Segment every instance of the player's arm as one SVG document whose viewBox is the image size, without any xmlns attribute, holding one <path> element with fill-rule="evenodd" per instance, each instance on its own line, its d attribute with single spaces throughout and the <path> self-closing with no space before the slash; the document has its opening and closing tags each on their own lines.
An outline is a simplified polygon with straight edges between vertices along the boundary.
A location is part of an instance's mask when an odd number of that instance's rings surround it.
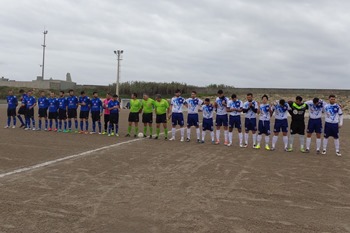
<svg viewBox="0 0 350 233">
<path fill-rule="evenodd" d="M 259 108 L 259 103 L 258 102 L 254 102 L 257 103 L 253 106 L 252 104 L 251 108 L 254 113 L 257 113 Z"/>
</svg>

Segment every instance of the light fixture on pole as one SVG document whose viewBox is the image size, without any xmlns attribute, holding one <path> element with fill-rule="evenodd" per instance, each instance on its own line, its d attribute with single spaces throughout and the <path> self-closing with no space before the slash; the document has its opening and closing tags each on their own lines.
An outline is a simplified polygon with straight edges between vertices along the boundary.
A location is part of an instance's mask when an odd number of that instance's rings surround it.
<svg viewBox="0 0 350 233">
<path fill-rule="evenodd" d="M 45 62 L 45 57 L 46 41 L 46 36 L 48 32 L 47 30 L 44 30 L 43 35 L 44 33 L 44 42 L 42 46 L 43 48 L 43 58 L 41 68 L 42 66 L 42 80 L 44 80 L 44 76 Z"/>
<path fill-rule="evenodd" d="M 120 77 L 120 61 L 122 60 L 121 55 L 123 54 L 123 50 L 116 50 L 118 51 L 114 51 L 114 54 L 118 55 L 117 56 L 117 73 L 116 88 L 116 95 L 120 96 L 119 95 L 119 91 Z"/>
</svg>

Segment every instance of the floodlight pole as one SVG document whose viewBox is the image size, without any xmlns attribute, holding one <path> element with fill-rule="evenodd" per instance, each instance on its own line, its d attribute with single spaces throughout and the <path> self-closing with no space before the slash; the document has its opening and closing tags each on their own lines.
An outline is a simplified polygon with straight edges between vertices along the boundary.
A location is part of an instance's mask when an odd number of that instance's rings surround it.
<svg viewBox="0 0 350 233">
<path fill-rule="evenodd" d="M 117 55 L 117 73 L 116 88 L 116 95 L 120 96 L 119 95 L 120 76 L 120 61 L 122 60 L 121 55 L 123 54 L 123 50 L 118 50 L 113 52 Z"/>
<path fill-rule="evenodd" d="M 44 42 L 42 46 L 43 48 L 43 53 L 42 68 L 42 78 L 44 81 L 44 77 L 45 61 L 45 57 L 46 41 L 46 36 L 48 32 L 47 30 L 44 30 L 43 35 L 44 33 Z"/>
</svg>

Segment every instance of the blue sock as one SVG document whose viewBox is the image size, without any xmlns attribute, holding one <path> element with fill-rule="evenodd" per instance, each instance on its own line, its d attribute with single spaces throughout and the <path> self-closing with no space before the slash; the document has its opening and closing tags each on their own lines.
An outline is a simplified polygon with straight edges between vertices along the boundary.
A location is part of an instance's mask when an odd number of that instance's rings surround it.
<svg viewBox="0 0 350 233">
<path fill-rule="evenodd" d="M 35 127 L 35 120 L 36 119 L 32 118 L 32 123 L 34 129 Z"/>
<path fill-rule="evenodd" d="M 11 121 L 11 117 L 8 117 L 7 122 L 7 126 L 10 126 Z"/>
<path fill-rule="evenodd" d="M 78 127 L 78 121 L 79 120 L 75 119 L 75 128 L 77 131 Z"/>
<path fill-rule="evenodd" d="M 112 129 L 113 125 L 114 124 L 109 124 L 108 130 L 108 134 L 111 134 Z"/>
<path fill-rule="evenodd" d="M 45 127 L 47 130 L 48 126 L 48 121 L 49 120 L 45 119 Z"/>
<path fill-rule="evenodd" d="M 99 132 L 103 131 L 102 130 L 102 125 L 100 121 L 98 122 Z"/>
<path fill-rule="evenodd" d="M 64 130 L 67 130 L 67 121 L 64 121 Z"/>
<path fill-rule="evenodd" d="M 93 132 L 95 132 L 96 126 L 96 122 L 94 120 L 92 124 Z"/>
<path fill-rule="evenodd" d="M 118 127 L 119 129 L 118 124 L 116 124 L 115 129 L 115 133 L 118 134 Z"/>
<path fill-rule="evenodd" d="M 16 118 L 17 117 L 13 116 L 13 124 L 15 127 L 16 123 Z"/>
<path fill-rule="evenodd" d="M 68 129 L 70 129 L 71 131 L 72 125 L 72 121 L 70 119 L 68 122 Z"/>
<path fill-rule="evenodd" d="M 22 118 L 21 115 L 19 115 L 17 116 L 20 121 L 22 125 L 25 125 L 25 123 Z"/>
<path fill-rule="evenodd" d="M 43 120 L 39 119 L 39 129 L 41 129 L 42 125 L 42 121 Z"/>
<path fill-rule="evenodd" d="M 87 121 L 85 122 L 86 126 L 86 131 L 90 130 L 89 129 L 89 122 Z"/>
<path fill-rule="evenodd" d="M 50 128 L 52 128 L 53 122 L 51 118 L 50 121 Z"/>
<path fill-rule="evenodd" d="M 80 121 L 80 130 L 83 131 L 84 129 L 84 122 L 82 121 Z"/>
<path fill-rule="evenodd" d="M 56 130 L 58 127 L 58 121 L 59 120 L 55 119 Z"/>
<path fill-rule="evenodd" d="M 62 121 L 59 121 L 59 128 L 61 131 L 62 127 Z"/>
</svg>

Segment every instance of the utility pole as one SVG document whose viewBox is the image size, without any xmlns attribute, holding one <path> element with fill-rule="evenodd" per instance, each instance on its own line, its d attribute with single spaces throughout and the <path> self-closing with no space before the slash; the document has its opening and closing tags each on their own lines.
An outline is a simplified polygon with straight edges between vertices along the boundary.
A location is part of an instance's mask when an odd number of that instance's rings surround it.
<svg viewBox="0 0 350 233">
<path fill-rule="evenodd" d="M 47 30 L 44 30 L 43 35 L 44 33 L 44 42 L 42 46 L 43 48 L 43 54 L 42 69 L 42 78 L 44 81 L 44 77 L 45 61 L 45 57 L 46 41 L 46 36 L 48 32 Z"/>
<path fill-rule="evenodd" d="M 114 54 L 118 55 L 117 56 L 117 72 L 116 87 L 116 95 L 120 96 L 119 95 L 120 76 L 120 61 L 122 60 L 121 55 L 123 54 L 123 50 L 116 50 L 118 51 L 114 51 Z"/>
</svg>

